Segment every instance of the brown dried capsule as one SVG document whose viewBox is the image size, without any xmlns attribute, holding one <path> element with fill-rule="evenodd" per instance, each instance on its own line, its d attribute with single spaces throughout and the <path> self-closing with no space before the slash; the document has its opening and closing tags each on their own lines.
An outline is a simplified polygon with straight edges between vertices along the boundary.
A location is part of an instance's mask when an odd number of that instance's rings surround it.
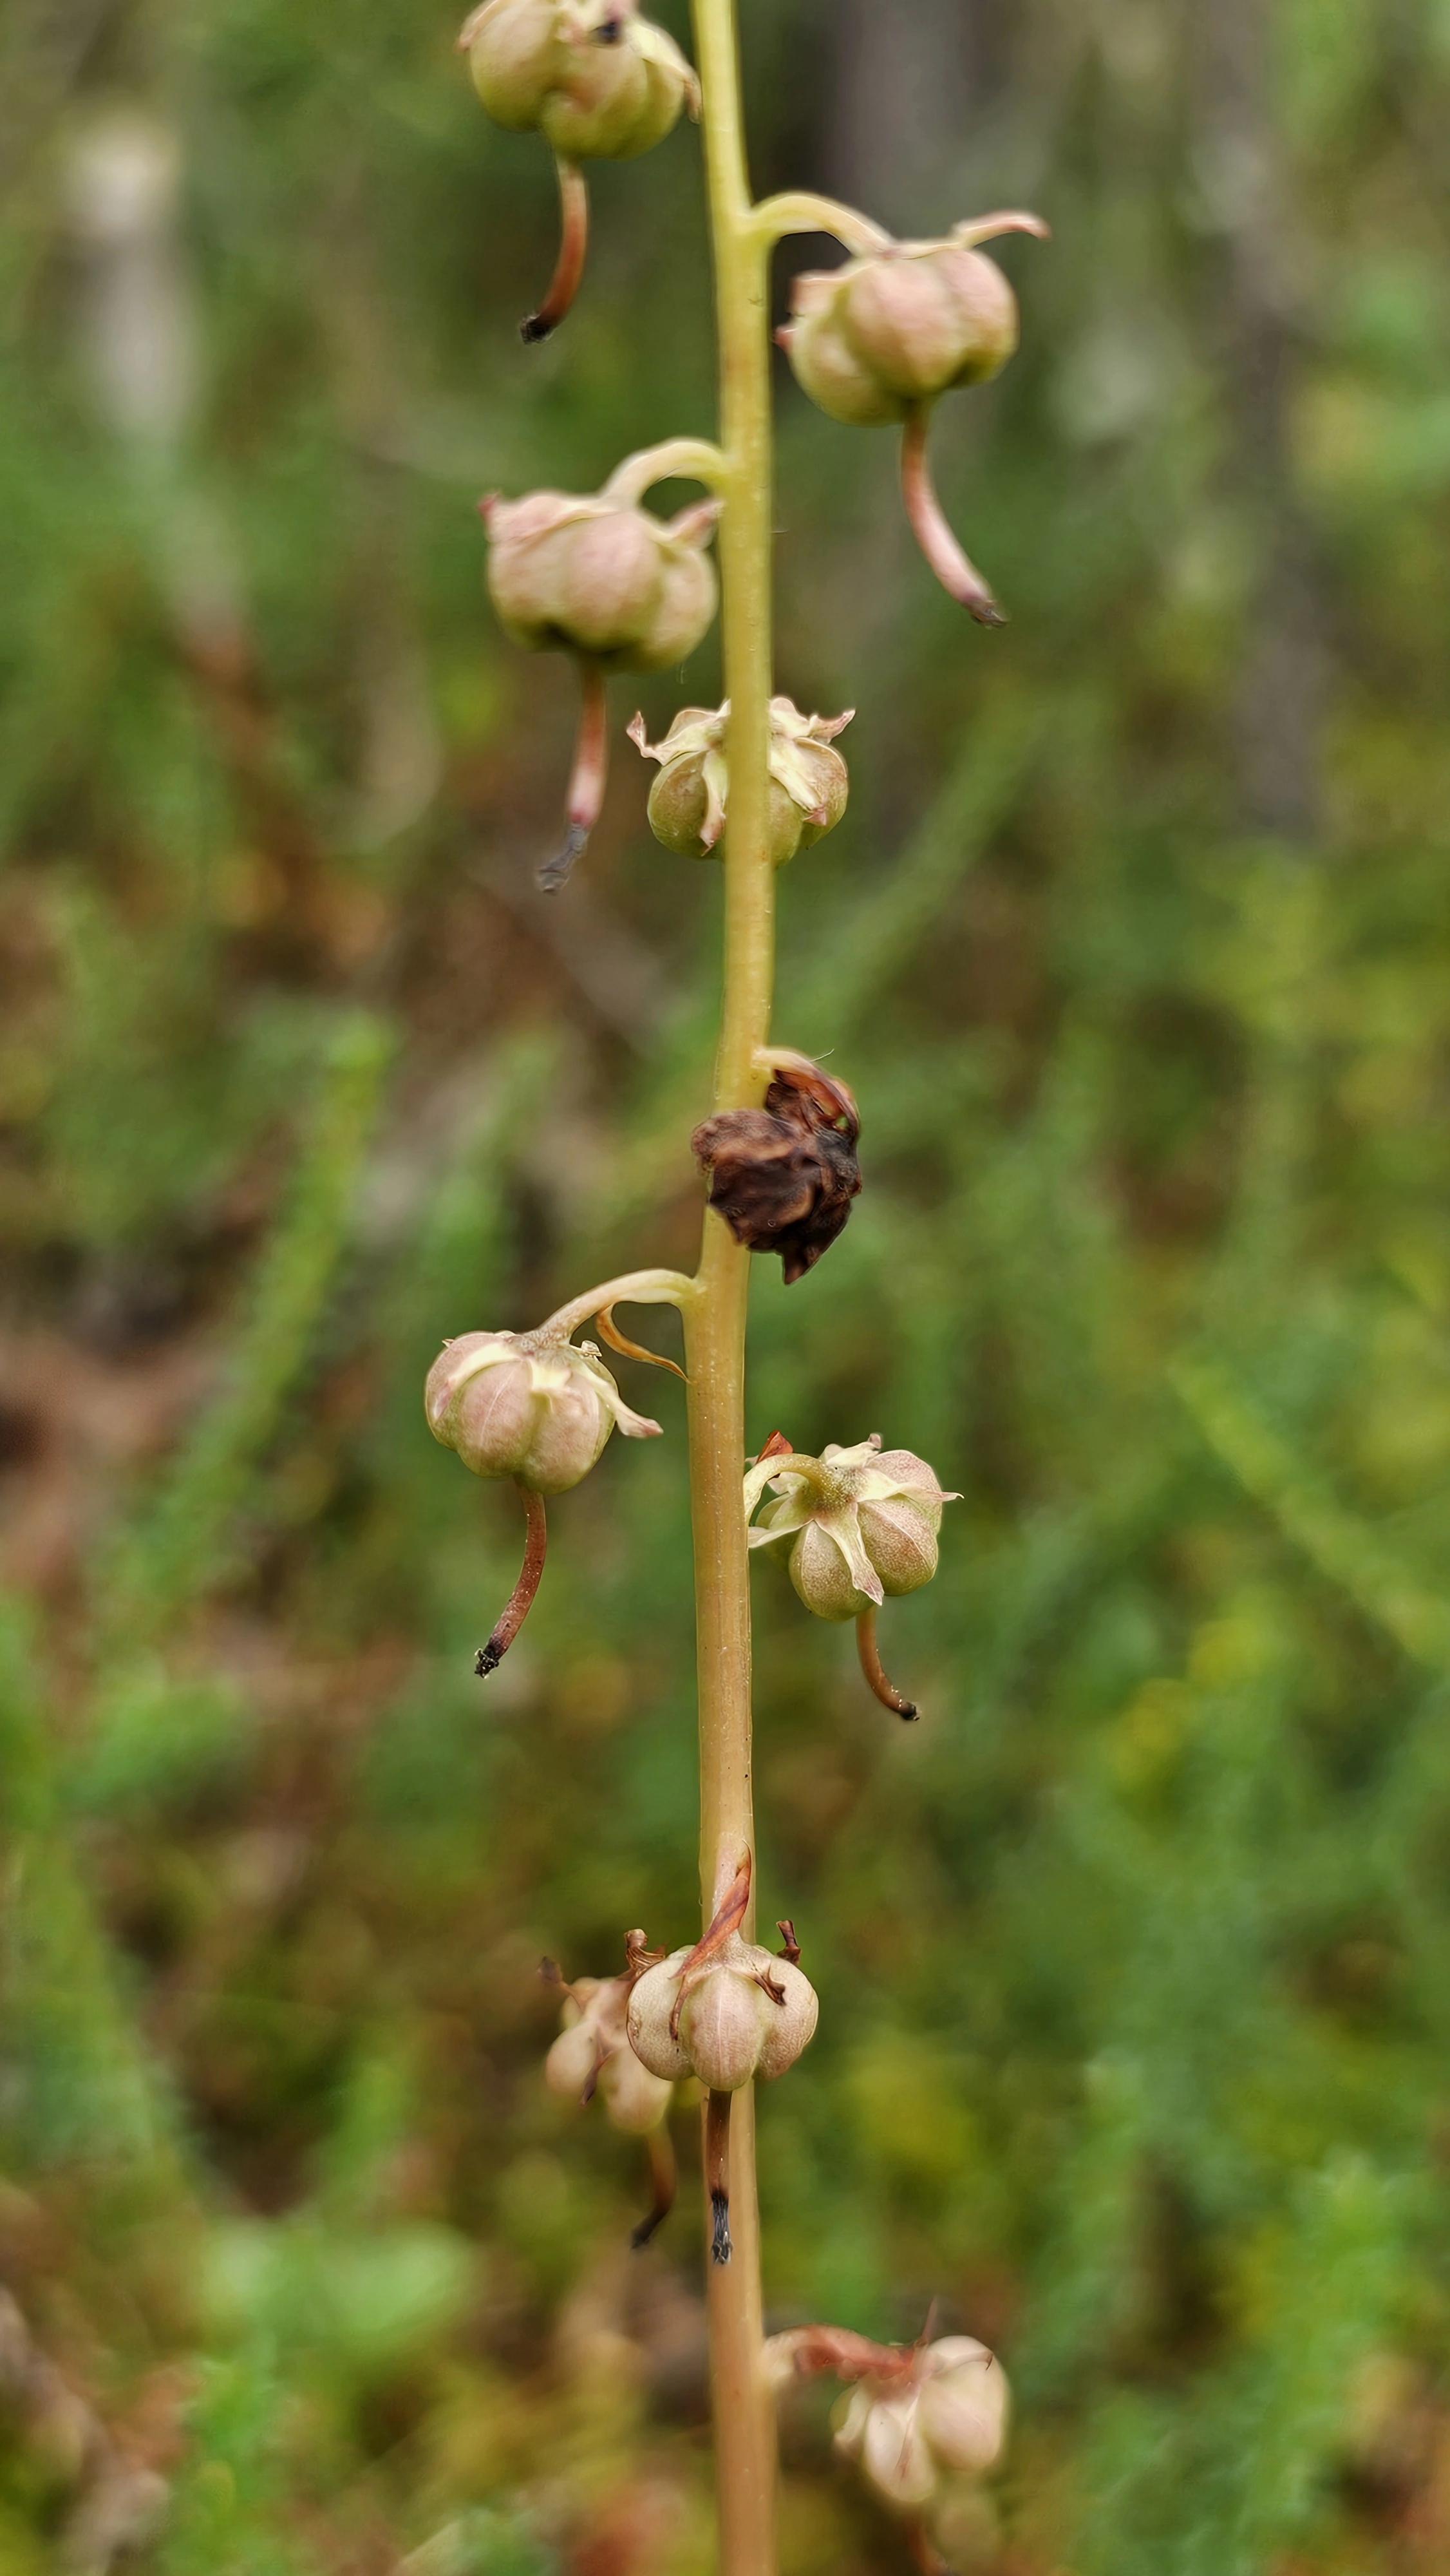
<svg viewBox="0 0 1450 2576">
<path fill-rule="evenodd" d="M 786 1285 L 805 1275 L 841 1232 L 862 1182 L 858 1159 L 859 1117 L 852 1093 L 814 1066 L 777 1064 L 762 1110 L 724 1111 L 703 1122 L 691 1135 L 692 1150 L 709 1174 L 709 1203 L 725 1220 L 737 1242 L 754 1251 L 780 1254 Z"/>
</svg>

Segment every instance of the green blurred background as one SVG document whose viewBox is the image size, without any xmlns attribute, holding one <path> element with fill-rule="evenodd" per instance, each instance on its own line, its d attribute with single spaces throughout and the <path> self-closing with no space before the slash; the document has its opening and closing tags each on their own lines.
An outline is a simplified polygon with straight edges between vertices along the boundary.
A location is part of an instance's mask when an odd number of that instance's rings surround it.
<svg viewBox="0 0 1450 2576">
<path fill-rule="evenodd" d="M 699 1224 L 687 1142 L 709 1095 L 720 878 L 653 845 L 618 730 L 605 823 L 552 905 L 530 888 L 555 837 L 573 714 L 571 673 L 502 642 L 482 594 L 476 495 L 541 483 L 590 488 L 631 445 L 713 428 L 712 343 L 696 137 L 596 173 L 596 242 L 580 306 L 547 348 L 522 349 L 554 248 L 543 147 L 486 126 L 424 0 L 8 0 L 0 39 L 0 2570 L 161 2576 L 704 2576 L 712 2563 L 691 2122 L 681 2210 L 643 2257 L 639 2152 L 539 2076 L 554 2016 L 535 1970 L 613 1971 L 627 1924 L 686 1938 L 696 1902 L 688 1521 L 678 1390 L 621 1362 L 626 1393 L 666 1425 L 554 1510 L 547 1587 L 523 1640 L 485 1694 L 470 1663 L 518 1564 L 507 1489 L 480 1488 L 428 1439 L 419 1391 L 442 1335 L 520 1325 L 622 1266 L 690 1260 Z M 778 1023 L 863 1102 L 866 1190 L 840 1246 L 790 1293 L 759 1263 L 753 1297 L 752 1441 L 881 1432 L 961 1487 L 936 1585 L 888 1614 L 882 1640 L 921 1725 L 900 1729 L 771 1565 L 756 1569 L 764 1913 L 794 1915 L 823 2003 L 807 2059 L 761 2104 L 771 2318 L 911 2337 L 931 2299 L 1001 2350 L 1019 2401 L 1010 2462 L 949 2526 L 968 2576 L 1339 2576 L 1450 2565 L 1450 9 L 1445 0 L 751 0 L 745 11 L 755 179 L 830 187 L 908 233 L 1000 204 L 1036 207 L 1049 245 L 1001 245 L 1025 308 L 1020 358 L 990 391 L 944 404 L 933 435 L 943 497 L 1013 614 L 984 637 L 933 586 L 903 530 L 887 434 L 846 431 L 781 381 L 779 682 L 806 708 L 858 707 L 841 831 L 784 873 Z M 826 2399 L 785 2425 L 786 2576 L 888 2576 L 902 2539 L 832 2460 Z"/>
</svg>

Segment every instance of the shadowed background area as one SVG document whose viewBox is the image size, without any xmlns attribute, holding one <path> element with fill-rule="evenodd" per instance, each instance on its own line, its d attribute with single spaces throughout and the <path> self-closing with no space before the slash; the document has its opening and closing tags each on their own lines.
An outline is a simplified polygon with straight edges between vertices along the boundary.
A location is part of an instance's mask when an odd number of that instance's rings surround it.
<svg viewBox="0 0 1450 2576">
<path fill-rule="evenodd" d="M 644 2204 L 643 2159 L 597 2107 L 574 2114 L 542 2087 L 555 2020 L 537 1958 L 613 1973 L 626 1926 L 688 1938 L 696 1906 L 690 1581 L 682 1411 L 671 1382 L 621 1362 L 625 1396 L 667 1435 L 607 1457 L 552 1513 L 552 1557 L 533 1619 L 487 1687 L 472 1654 L 504 1600 L 520 1545 L 515 1498 L 473 1482 L 428 1438 L 423 1371 L 446 1333 L 535 1322 L 565 1296 L 625 1265 L 691 1262 L 700 1209 L 687 1138 L 709 1102 L 719 876 L 657 849 L 643 824 L 648 773 L 621 739 L 604 819 L 575 883 L 552 903 L 530 883 L 557 830 L 574 713 L 562 662 L 525 660 L 481 595 L 480 491 L 593 487 L 630 446 L 714 427 L 697 140 L 594 173 L 595 241 L 582 296 L 558 341 L 531 352 L 515 330 L 554 254 L 547 156 L 488 128 L 445 13 L 418 0 L 10 0 L 0 37 L 0 2569 L 156 2576 L 706 2576 L 711 2562 L 696 2157 L 686 2114 L 681 2207 L 645 2255 L 627 2232 Z M 806 709 L 858 708 L 840 830 L 781 879 L 780 1035 L 853 1085 L 867 1186 L 841 1241 L 805 1283 L 756 1265 L 751 1444 L 881 1431 L 965 1498 L 950 1507 L 942 1574 L 882 1619 L 882 1642 L 924 1718 L 905 1729 L 865 1697 L 849 1634 L 808 1619 L 776 1567 L 757 1569 L 763 1915 L 793 1917 L 822 2000 L 820 2034 L 762 2105 L 766 2286 L 773 2320 L 992 2342 L 1011 2373 L 1016 2437 L 1003 2474 L 953 2503 L 943 2539 L 963 2576 L 1427 2576 L 1450 2558 L 1450 13 L 1442 0 L 751 0 L 745 11 L 756 181 L 828 187 L 911 234 L 999 205 L 1031 205 L 1051 243 L 999 245 L 1024 305 L 1022 354 L 993 388 L 943 404 L 932 437 L 944 500 L 1012 615 L 984 636 L 932 584 L 902 526 L 887 432 L 850 432 L 812 412 L 782 373 L 779 683 Z M 889 2576 L 903 2543 L 831 2456 L 827 2395 L 786 2411 L 786 2576 Z M 650 736 L 719 688 L 713 637 L 685 674 L 642 684 Z"/>
</svg>

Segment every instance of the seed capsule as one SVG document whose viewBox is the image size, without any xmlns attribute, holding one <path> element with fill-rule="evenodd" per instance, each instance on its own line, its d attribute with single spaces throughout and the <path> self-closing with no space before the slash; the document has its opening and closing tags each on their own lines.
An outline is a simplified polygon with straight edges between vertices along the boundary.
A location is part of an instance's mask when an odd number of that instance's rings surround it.
<svg viewBox="0 0 1450 2576">
<path fill-rule="evenodd" d="M 642 714 L 634 719 L 628 731 L 643 755 L 662 764 L 649 796 L 648 815 L 656 839 L 679 855 L 703 859 L 717 854 L 728 811 L 728 769 L 725 749 L 729 701 L 716 711 L 687 707 L 677 715 L 659 745 L 647 742 Z M 803 715 L 787 697 L 770 701 L 769 853 L 774 864 L 781 865 L 832 829 L 844 813 L 850 785 L 845 760 L 830 746 L 855 711 L 833 719 Z"/>
</svg>

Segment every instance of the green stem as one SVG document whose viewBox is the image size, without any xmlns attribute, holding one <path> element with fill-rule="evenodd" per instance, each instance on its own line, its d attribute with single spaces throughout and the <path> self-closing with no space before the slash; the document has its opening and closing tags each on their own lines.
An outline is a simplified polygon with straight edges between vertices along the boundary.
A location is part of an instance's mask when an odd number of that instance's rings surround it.
<svg viewBox="0 0 1450 2576">
<path fill-rule="evenodd" d="M 868 217 L 836 201 L 813 192 L 790 191 L 760 202 L 753 210 L 752 227 L 769 246 L 788 236 L 823 232 L 839 241 L 856 256 L 869 255 L 892 248 L 892 236 Z"/>
<path fill-rule="evenodd" d="M 772 483 L 769 367 L 768 240 L 754 224 L 743 141 L 734 0 L 693 0 L 719 334 L 724 510 L 719 539 L 731 795 L 725 850 L 724 985 L 714 1098 L 717 1111 L 759 1104 L 767 1078 L 756 1058 L 768 1041 L 773 964 L 773 872 L 768 847 Z M 744 1456 L 744 1351 L 749 1258 L 717 1215 L 706 1212 L 697 1301 L 684 1312 L 695 1557 L 701 1788 L 700 1890 L 707 1925 L 754 1843 L 751 1779 L 751 1649 L 746 1531 L 741 1496 Z M 752 2089 L 731 2096 L 729 2138 L 731 2260 L 706 2266 L 716 2446 L 719 2576 L 775 2576 L 775 2431 L 761 2359 L 762 2322 Z"/>
<path fill-rule="evenodd" d="M 601 498 L 636 506 L 655 484 L 672 478 L 703 482 L 711 490 L 723 490 L 728 476 L 727 462 L 720 449 L 710 442 L 679 437 L 626 455 L 602 488 Z"/>
<path fill-rule="evenodd" d="M 613 1304 L 634 1303 L 644 1304 L 665 1303 L 686 1309 L 698 1299 L 697 1283 L 687 1275 L 660 1267 L 619 1275 L 574 1298 L 553 1313 L 531 1333 L 519 1338 L 537 1346 L 569 1338 L 579 1326 Z"/>
</svg>

